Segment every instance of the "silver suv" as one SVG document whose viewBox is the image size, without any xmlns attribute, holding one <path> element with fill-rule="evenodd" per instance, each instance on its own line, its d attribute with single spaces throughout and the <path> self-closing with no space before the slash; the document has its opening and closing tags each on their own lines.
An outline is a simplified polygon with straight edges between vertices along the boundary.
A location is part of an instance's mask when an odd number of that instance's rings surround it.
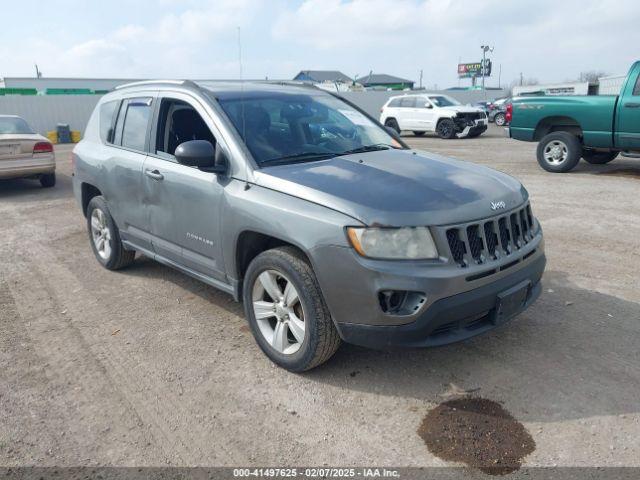
<svg viewBox="0 0 640 480">
<path fill-rule="evenodd" d="M 157 81 L 125 85 L 102 97 L 91 117 L 83 140 L 74 148 L 74 192 L 87 220 L 91 246 L 98 261 L 107 269 L 118 270 L 133 262 L 136 251 L 231 294 L 244 303 L 247 320 L 258 345 L 272 361 L 291 371 L 305 371 L 330 359 L 342 341 L 377 348 L 439 345 L 465 339 L 496 327 L 527 308 L 540 295 L 540 281 L 545 265 L 542 231 L 529 206 L 528 193 L 516 179 L 487 168 L 409 149 L 395 134 L 340 97 L 311 87 L 264 83 L 196 83 L 188 81 Z"/>
</svg>

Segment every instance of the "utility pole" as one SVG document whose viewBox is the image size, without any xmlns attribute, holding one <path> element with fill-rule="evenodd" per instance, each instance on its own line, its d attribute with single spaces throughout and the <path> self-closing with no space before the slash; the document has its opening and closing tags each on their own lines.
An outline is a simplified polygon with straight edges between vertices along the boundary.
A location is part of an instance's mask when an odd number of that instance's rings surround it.
<svg viewBox="0 0 640 480">
<path fill-rule="evenodd" d="M 422 89 L 423 81 L 423 71 L 421 68 L 420 73 L 419 88 Z"/>
<path fill-rule="evenodd" d="M 38 79 L 42 77 L 42 73 L 39 69 L 37 64 L 35 64 L 36 75 L 36 79 L 37 77 Z"/>
<path fill-rule="evenodd" d="M 501 64 L 499 64 L 499 70 L 498 85 L 499 90 L 501 87 Z"/>
<path fill-rule="evenodd" d="M 524 73 L 520 72 L 520 86 L 523 86 L 523 74 Z"/>
<path fill-rule="evenodd" d="M 484 98 L 486 102 L 485 78 L 486 64 L 486 53 L 489 52 L 493 52 L 494 48 L 487 45 L 483 45 L 481 46 L 483 57 L 481 68 L 482 80 L 482 89 L 484 93 Z"/>
</svg>

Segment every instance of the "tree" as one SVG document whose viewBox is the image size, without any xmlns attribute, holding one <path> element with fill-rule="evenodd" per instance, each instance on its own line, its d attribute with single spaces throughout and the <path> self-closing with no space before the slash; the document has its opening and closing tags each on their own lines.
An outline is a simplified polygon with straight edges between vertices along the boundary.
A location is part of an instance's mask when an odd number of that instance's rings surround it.
<svg viewBox="0 0 640 480">
<path fill-rule="evenodd" d="M 580 73 L 578 81 L 581 82 L 597 83 L 600 77 L 608 76 L 605 71 L 597 70 L 591 70 L 589 71 L 584 71 Z"/>
</svg>

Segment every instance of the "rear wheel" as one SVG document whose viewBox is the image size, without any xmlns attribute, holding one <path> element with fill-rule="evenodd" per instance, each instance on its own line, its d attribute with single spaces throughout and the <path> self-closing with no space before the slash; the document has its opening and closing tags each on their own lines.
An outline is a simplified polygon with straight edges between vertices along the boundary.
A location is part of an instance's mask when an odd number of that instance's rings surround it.
<svg viewBox="0 0 640 480">
<path fill-rule="evenodd" d="M 455 129 L 455 125 L 452 119 L 446 118 L 439 121 L 436 128 L 436 132 L 440 138 L 446 139 L 450 139 L 454 138 L 456 134 Z"/>
<path fill-rule="evenodd" d="M 413 131 L 413 133 L 414 135 L 419 137 L 424 135 L 426 133 L 423 131 Z"/>
<path fill-rule="evenodd" d="M 504 126 L 506 123 L 506 117 L 504 113 L 499 113 L 494 117 L 494 121 L 497 126 Z"/>
<path fill-rule="evenodd" d="M 547 135 L 540 140 L 537 149 L 537 160 L 541 167 L 547 171 L 555 173 L 564 173 L 573 169 L 579 161 L 582 154 L 582 148 L 579 138 L 572 134 L 567 132 L 554 132 Z"/>
<path fill-rule="evenodd" d="M 396 132 L 399 136 L 401 132 L 398 122 L 395 119 L 391 118 L 392 119 L 387 119 L 385 122 L 385 126 L 391 128 L 396 131 Z"/>
<path fill-rule="evenodd" d="M 618 156 L 618 152 L 598 152 L 584 149 L 582 153 L 582 156 L 586 162 L 597 165 L 609 163 L 613 160 Z"/>
<path fill-rule="evenodd" d="M 299 372 L 311 369 L 327 361 L 336 351 L 340 343 L 340 338 L 331 318 L 312 268 L 302 254 L 292 247 L 281 247 L 261 253 L 250 264 L 244 279 L 243 298 L 246 316 L 255 339 L 262 350 L 274 363 L 292 372 Z"/>
<path fill-rule="evenodd" d="M 467 137 L 468 138 L 475 138 L 479 136 L 483 133 L 484 133 L 484 130 L 476 130 L 478 131 L 473 131 L 468 134 Z"/>
<path fill-rule="evenodd" d="M 41 175 L 39 181 L 40 179 L 41 186 L 45 188 L 50 188 L 56 185 L 56 177 L 55 173 L 50 173 L 52 174 L 45 174 Z"/>
<path fill-rule="evenodd" d="M 92 198 L 87 207 L 87 225 L 92 248 L 97 260 L 106 268 L 110 270 L 117 270 L 125 267 L 129 265 L 133 262 L 135 255 L 135 251 L 125 249 L 120 238 L 119 231 L 113 219 L 110 214 L 103 196 L 97 196 Z"/>
</svg>

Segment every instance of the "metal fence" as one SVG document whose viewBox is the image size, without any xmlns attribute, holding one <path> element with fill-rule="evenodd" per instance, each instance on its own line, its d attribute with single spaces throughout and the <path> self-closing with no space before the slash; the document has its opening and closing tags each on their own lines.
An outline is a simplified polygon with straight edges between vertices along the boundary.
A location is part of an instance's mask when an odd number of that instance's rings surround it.
<svg viewBox="0 0 640 480">
<path fill-rule="evenodd" d="M 17 115 L 23 118 L 39 133 L 44 134 L 48 131 L 55 130 L 57 124 L 68 124 L 72 130 L 78 130 L 83 134 L 89 118 L 95 106 L 100 99 L 100 95 L 48 95 L 30 96 L 9 95 L 0 97 L 0 114 L 6 114 Z M 405 92 L 381 91 L 364 91 L 362 92 L 340 92 L 341 96 L 357 105 L 375 118 L 379 116 L 381 107 L 390 96 L 401 95 Z M 483 101 L 485 97 L 483 91 L 440 91 L 428 93 L 437 93 L 449 95 L 464 104 Z M 486 92 L 488 101 L 505 96 L 509 93 L 505 90 L 491 90 Z M 427 93 L 425 92 L 407 92 L 408 93 Z"/>
<path fill-rule="evenodd" d="M 89 118 L 100 97 L 99 95 L 67 95 L 33 96 L 8 95 L 0 97 L 0 114 L 18 115 L 26 120 L 35 131 L 44 135 L 48 131 L 55 130 L 57 124 L 68 124 L 72 130 L 77 130 L 83 133 Z"/>
</svg>

